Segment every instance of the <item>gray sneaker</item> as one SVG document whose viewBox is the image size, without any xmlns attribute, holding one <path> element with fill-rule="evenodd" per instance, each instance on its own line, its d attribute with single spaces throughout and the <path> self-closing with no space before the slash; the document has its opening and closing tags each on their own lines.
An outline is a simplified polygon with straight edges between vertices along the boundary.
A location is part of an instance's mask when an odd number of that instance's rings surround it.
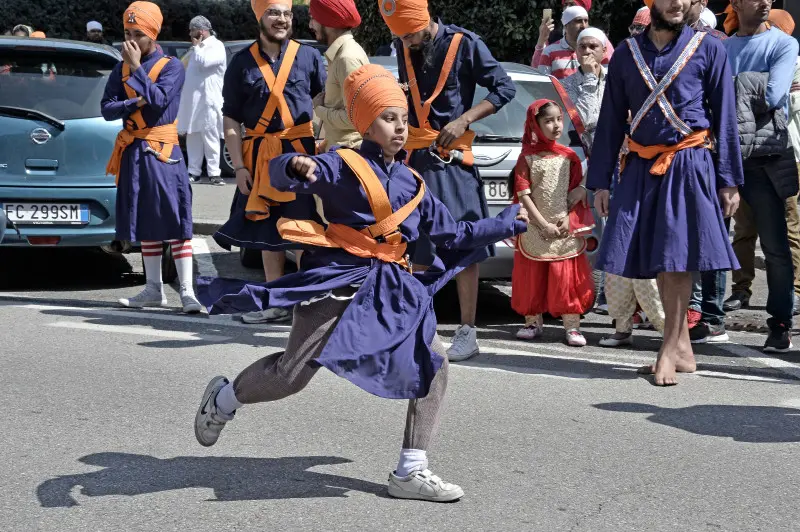
<svg viewBox="0 0 800 532">
<path fill-rule="evenodd" d="M 210 381 L 204 393 L 198 410 L 195 419 L 195 435 L 198 442 L 202 445 L 208 447 L 213 446 L 217 441 L 222 430 L 227 422 L 233 419 L 235 413 L 228 415 L 218 411 L 216 404 L 216 398 L 222 388 L 223 388 L 229 383 L 228 379 L 222 376 L 217 376 Z"/>
<path fill-rule="evenodd" d="M 180 293 L 181 303 L 183 308 L 183 312 L 187 314 L 196 314 L 201 312 L 203 308 L 196 298 L 192 291 L 182 289 Z"/>
<path fill-rule="evenodd" d="M 271 308 L 259 311 L 250 312 L 242 315 L 241 318 L 244 323 L 250 324 L 273 323 L 279 323 L 291 321 L 292 317 L 291 311 L 281 308 Z"/>
<path fill-rule="evenodd" d="M 120 298 L 118 301 L 122 306 L 132 308 L 159 307 L 167 306 L 167 299 L 162 284 L 147 283 L 145 289 L 139 294 L 130 298 Z"/>
<path fill-rule="evenodd" d="M 456 501 L 465 495 L 460 486 L 444 482 L 429 470 L 412 472 L 408 477 L 399 477 L 392 472 L 388 480 L 388 494 L 395 498 L 421 500 L 435 502 L 447 502 Z"/>
<path fill-rule="evenodd" d="M 465 324 L 458 327 L 455 333 L 451 346 L 447 351 L 448 360 L 452 362 L 457 362 L 464 361 L 479 354 L 479 347 L 477 341 L 477 332 L 475 328 Z"/>
<path fill-rule="evenodd" d="M 217 186 L 224 186 L 226 183 L 224 179 L 220 176 L 210 177 L 210 184 Z"/>
</svg>

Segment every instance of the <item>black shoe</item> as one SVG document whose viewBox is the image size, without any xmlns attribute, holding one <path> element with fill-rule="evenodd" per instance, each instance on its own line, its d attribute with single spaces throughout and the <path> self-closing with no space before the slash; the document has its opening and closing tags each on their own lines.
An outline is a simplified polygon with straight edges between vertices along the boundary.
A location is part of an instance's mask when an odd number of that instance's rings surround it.
<svg viewBox="0 0 800 532">
<path fill-rule="evenodd" d="M 723 304 L 723 311 L 728 312 L 735 311 L 748 308 L 749 306 L 750 297 L 748 294 L 740 292 L 734 292 Z"/>
<path fill-rule="evenodd" d="M 791 339 L 791 334 L 788 328 L 782 325 L 778 325 L 770 331 L 763 350 L 766 353 L 786 353 L 794 348 Z"/>
<path fill-rule="evenodd" d="M 192 183 L 197 183 L 201 181 L 201 176 L 194 176 L 190 175 L 189 180 Z"/>
<path fill-rule="evenodd" d="M 690 330 L 690 339 L 693 344 L 716 343 L 723 343 L 729 341 L 729 337 L 726 331 L 724 324 L 710 324 L 702 321 Z"/>
</svg>

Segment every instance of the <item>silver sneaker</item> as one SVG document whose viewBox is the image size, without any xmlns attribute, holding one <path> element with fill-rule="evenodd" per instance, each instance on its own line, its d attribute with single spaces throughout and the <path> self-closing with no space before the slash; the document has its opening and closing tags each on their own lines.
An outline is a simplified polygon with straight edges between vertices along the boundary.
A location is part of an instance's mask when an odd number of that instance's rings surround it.
<svg viewBox="0 0 800 532">
<path fill-rule="evenodd" d="M 425 470 L 412 472 L 408 477 L 400 477 L 391 472 L 388 481 L 388 494 L 395 498 L 421 500 L 435 502 L 449 502 L 458 500 L 464 496 L 464 492 L 460 486 L 445 482 L 426 468 Z"/>
<path fill-rule="evenodd" d="M 201 312 L 203 308 L 196 298 L 192 291 L 182 289 L 180 293 L 181 303 L 183 308 L 183 312 L 187 314 L 196 314 Z"/>
<path fill-rule="evenodd" d="M 122 306 L 132 308 L 159 307 L 167 306 L 167 299 L 162 284 L 147 283 L 145 289 L 139 294 L 130 298 L 120 298 L 118 301 Z"/>
<path fill-rule="evenodd" d="M 475 328 L 465 324 L 457 329 L 451 346 L 447 351 L 448 360 L 452 362 L 457 362 L 464 361 L 479 354 L 479 347 L 477 341 L 477 333 Z"/>
<path fill-rule="evenodd" d="M 222 376 L 217 376 L 210 381 L 204 393 L 198 410 L 195 419 L 195 435 L 198 442 L 202 445 L 208 447 L 213 446 L 217 441 L 222 430 L 227 422 L 234 418 L 234 414 L 227 415 L 217 410 L 216 398 L 222 388 L 223 388 L 229 383 L 228 379 Z"/>
<path fill-rule="evenodd" d="M 271 308 L 260 311 L 250 312 L 242 315 L 241 318 L 244 323 L 250 324 L 273 323 L 280 323 L 290 321 L 292 317 L 291 311 L 281 308 Z"/>
</svg>

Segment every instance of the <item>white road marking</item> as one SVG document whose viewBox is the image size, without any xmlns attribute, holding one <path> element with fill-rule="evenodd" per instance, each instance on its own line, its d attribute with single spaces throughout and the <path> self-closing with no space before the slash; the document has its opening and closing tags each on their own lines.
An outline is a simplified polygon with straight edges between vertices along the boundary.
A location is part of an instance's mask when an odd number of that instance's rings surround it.
<svg viewBox="0 0 800 532">
<path fill-rule="evenodd" d="M 727 344 L 717 344 L 719 348 L 737 357 L 744 358 L 790 375 L 800 378 L 800 367 L 790 362 L 777 358 L 767 356 L 761 352 L 739 344 L 729 343 Z"/>
<path fill-rule="evenodd" d="M 96 332 L 105 332 L 119 334 L 127 334 L 145 336 L 149 336 L 179 340 L 221 342 L 230 340 L 229 337 L 192 332 L 178 331 L 168 331 L 129 325 L 122 326 L 118 325 L 107 325 L 83 322 L 57 321 L 46 325 L 53 327 L 74 329 L 91 331 Z"/>
<path fill-rule="evenodd" d="M 205 238 L 200 237 L 192 238 L 192 243 L 193 255 L 196 263 L 198 276 L 209 277 L 218 277 L 218 272 L 213 262 L 211 253 Z"/>
</svg>

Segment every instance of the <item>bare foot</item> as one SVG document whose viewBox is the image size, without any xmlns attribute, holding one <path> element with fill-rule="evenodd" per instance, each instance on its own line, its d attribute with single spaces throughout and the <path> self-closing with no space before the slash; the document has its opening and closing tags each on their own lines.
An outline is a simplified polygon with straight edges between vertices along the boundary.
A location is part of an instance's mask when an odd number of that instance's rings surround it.
<svg viewBox="0 0 800 532">
<path fill-rule="evenodd" d="M 696 371 L 696 362 L 693 354 L 690 349 L 688 353 L 684 352 L 679 354 L 678 358 L 675 360 L 673 373 L 692 373 Z M 660 353 L 656 364 L 644 366 L 638 369 L 636 373 L 648 375 L 657 375 L 659 362 L 665 357 Z"/>
</svg>

